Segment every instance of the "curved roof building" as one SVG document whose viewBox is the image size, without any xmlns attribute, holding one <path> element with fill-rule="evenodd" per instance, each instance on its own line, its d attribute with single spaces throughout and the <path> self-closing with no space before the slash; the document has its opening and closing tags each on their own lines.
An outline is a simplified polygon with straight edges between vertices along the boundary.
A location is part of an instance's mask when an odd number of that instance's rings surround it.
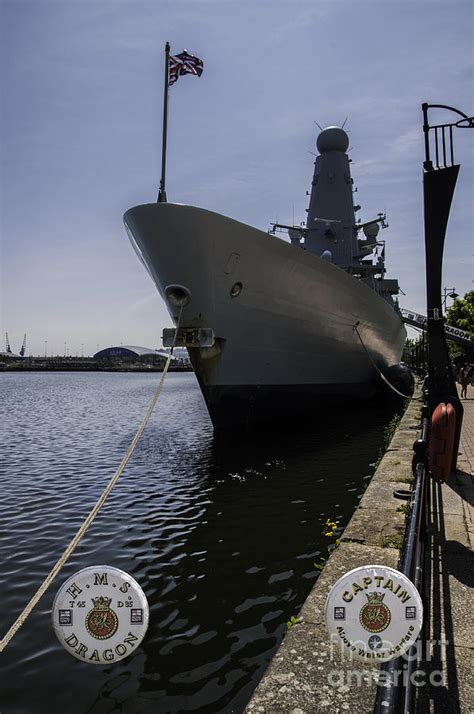
<svg viewBox="0 0 474 714">
<path fill-rule="evenodd" d="M 118 346 L 112 346 L 101 350 L 94 354 L 94 359 L 115 359 L 119 358 L 126 359 L 143 359 L 160 357 L 164 359 L 168 358 L 168 353 L 164 351 L 150 349 L 145 347 L 128 345 L 120 345 Z M 173 361 L 176 357 L 172 357 Z"/>
</svg>

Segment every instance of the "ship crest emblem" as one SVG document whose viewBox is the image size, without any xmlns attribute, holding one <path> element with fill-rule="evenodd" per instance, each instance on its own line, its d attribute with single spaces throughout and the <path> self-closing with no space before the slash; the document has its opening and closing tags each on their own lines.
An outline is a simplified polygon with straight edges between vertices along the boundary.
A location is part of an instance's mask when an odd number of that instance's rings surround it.
<svg viewBox="0 0 474 714">
<path fill-rule="evenodd" d="M 117 615 L 110 607 L 111 598 L 100 596 L 96 598 L 92 598 L 93 607 L 88 613 L 85 618 L 85 626 L 89 634 L 93 637 L 100 640 L 104 640 L 113 636 L 117 630 L 119 622 Z"/>
<path fill-rule="evenodd" d="M 360 623 L 365 630 L 371 633 L 379 633 L 386 629 L 390 623 L 391 619 L 391 612 L 387 605 L 383 603 L 384 594 L 375 592 L 370 592 L 366 594 L 368 602 L 360 609 L 359 618 Z"/>
</svg>

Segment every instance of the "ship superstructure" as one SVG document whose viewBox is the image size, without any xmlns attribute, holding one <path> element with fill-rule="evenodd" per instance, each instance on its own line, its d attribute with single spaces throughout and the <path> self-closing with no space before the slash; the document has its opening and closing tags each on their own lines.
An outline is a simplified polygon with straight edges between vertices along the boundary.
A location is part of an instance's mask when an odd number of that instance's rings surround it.
<svg viewBox="0 0 474 714">
<path fill-rule="evenodd" d="M 362 207 L 353 203 L 353 181 L 350 170 L 350 161 L 346 153 L 349 145 L 348 135 L 343 129 L 333 126 L 322 131 L 317 140 L 317 147 L 320 154 L 316 158 L 311 190 L 307 221 L 303 224 L 290 226 L 277 223 L 273 224 L 273 231 L 287 230 L 292 244 L 305 249 L 336 265 L 363 281 L 394 305 L 393 298 L 399 291 L 398 281 L 394 279 L 385 279 L 385 243 L 378 240 L 379 229 L 388 227 L 385 214 L 379 213 L 377 218 L 364 223 L 356 222 L 355 213 Z M 375 261 L 370 257 L 376 252 Z"/>
</svg>

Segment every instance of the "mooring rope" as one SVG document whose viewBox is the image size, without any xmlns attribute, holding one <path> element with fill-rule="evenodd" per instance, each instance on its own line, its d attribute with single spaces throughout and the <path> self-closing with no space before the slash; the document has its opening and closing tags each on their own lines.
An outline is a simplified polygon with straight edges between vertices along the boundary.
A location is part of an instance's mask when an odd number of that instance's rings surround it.
<svg viewBox="0 0 474 714">
<path fill-rule="evenodd" d="M 353 327 L 353 328 L 357 334 L 361 344 L 373 365 L 376 370 L 384 382 L 398 395 L 406 399 L 413 399 L 413 396 L 404 394 L 397 389 L 392 385 L 379 368 L 376 364 L 371 355 L 367 349 L 363 341 L 358 329 L 358 322 Z"/>
<path fill-rule="evenodd" d="M 133 453 L 137 444 L 143 433 L 155 406 L 171 361 L 180 325 L 183 306 L 181 306 L 173 343 L 159 382 L 144 418 L 127 451 L 115 472 L 87 517 L 84 521 L 64 552 L 26 606 L 0 642 L 0 653 L 2 652 L 23 624 L 69 558 L 81 540 L 121 475 Z"/>
</svg>

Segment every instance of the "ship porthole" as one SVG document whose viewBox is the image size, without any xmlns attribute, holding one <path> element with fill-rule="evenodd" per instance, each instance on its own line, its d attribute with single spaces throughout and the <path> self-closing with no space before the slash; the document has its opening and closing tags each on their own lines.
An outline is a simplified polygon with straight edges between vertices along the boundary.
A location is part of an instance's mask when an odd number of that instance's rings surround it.
<svg viewBox="0 0 474 714">
<path fill-rule="evenodd" d="M 189 289 L 181 285 L 174 284 L 172 285 L 168 285 L 165 289 L 165 295 L 170 304 L 176 307 L 184 307 L 190 302 L 191 296 Z"/>
<path fill-rule="evenodd" d="M 230 291 L 230 295 L 234 298 L 240 295 L 243 286 L 241 282 L 236 282 L 232 287 Z"/>
</svg>

